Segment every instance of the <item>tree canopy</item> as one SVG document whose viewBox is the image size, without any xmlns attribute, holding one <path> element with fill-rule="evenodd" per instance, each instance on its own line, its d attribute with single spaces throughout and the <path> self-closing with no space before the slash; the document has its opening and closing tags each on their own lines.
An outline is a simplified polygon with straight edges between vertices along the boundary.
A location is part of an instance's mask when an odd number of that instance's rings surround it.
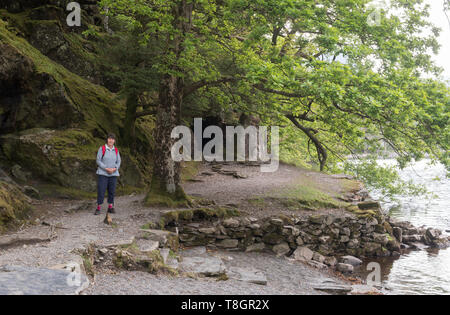
<svg viewBox="0 0 450 315">
<path fill-rule="evenodd" d="M 414 159 L 420 159 L 429 156 L 450 167 L 449 143 L 450 137 L 449 118 L 450 99 L 449 86 L 440 77 L 441 69 L 434 64 L 431 55 L 439 50 L 437 38 L 440 31 L 429 22 L 428 8 L 422 0 L 392 0 L 383 7 L 373 7 L 370 0 L 102 0 L 99 5 L 106 9 L 104 13 L 116 22 L 115 34 L 131 34 L 140 47 L 154 53 L 140 55 L 137 64 L 144 65 L 154 84 L 140 90 L 138 94 L 147 93 L 149 104 L 158 113 L 173 107 L 168 115 L 157 114 L 157 123 L 160 128 L 169 128 L 184 121 L 189 122 L 197 115 L 214 112 L 231 120 L 243 113 L 259 117 L 261 124 L 282 126 L 281 145 L 290 157 L 296 156 L 301 160 L 315 159 L 321 170 L 333 167 L 337 161 L 344 161 L 348 156 L 378 152 L 387 146 L 395 153 L 401 166 Z M 159 137 L 169 139 L 170 135 L 160 133 Z M 123 89 L 130 89 L 130 85 L 124 84 Z"/>
</svg>

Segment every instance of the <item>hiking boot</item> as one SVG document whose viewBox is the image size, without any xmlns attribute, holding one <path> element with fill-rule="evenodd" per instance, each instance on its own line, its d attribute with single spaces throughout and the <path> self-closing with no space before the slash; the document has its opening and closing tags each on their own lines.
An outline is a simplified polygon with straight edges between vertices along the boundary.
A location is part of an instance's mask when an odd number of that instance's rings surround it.
<svg viewBox="0 0 450 315">
<path fill-rule="evenodd" d="M 116 213 L 114 207 L 110 208 L 109 207 L 107 212 L 110 214 L 115 214 Z"/>
<path fill-rule="evenodd" d="M 102 212 L 98 209 L 96 209 L 94 213 L 94 215 L 100 215 L 101 213 Z"/>
</svg>

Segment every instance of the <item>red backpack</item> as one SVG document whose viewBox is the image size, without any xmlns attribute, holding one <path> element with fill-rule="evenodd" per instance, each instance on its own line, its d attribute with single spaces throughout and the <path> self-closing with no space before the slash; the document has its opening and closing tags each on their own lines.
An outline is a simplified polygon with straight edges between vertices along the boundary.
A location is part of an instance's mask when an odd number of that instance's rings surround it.
<svg viewBox="0 0 450 315">
<path fill-rule="evenodd" d="M 103 158 L 106 152 L 106 145 L 103 145 L 102 148 L 102 161 L 103 159 Z M 116 155 L 116 162 L 117 160 L 118 154 L 119 152 L 117 147 L 114 147 Z"/>
</svg>

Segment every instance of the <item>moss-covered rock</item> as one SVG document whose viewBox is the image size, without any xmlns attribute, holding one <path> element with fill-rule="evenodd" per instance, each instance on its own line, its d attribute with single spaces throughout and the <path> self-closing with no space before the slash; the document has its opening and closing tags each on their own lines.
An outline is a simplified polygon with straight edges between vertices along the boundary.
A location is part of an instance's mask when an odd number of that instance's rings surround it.
<svg viewBox="0 0 450 315">
<path fill-rule="evenodd" d="M 24 195 L 19 188 L 12 184 L 0 180 L 0 233 L 4 232 L 7 228 L 12 227 L 28 217 L 31 213 L 32 209 L 29 203 L 29 198 Z"/>
<path fill-rule="evenodd" d="M 229 218 L 239 216 L 241 215 L 240 211 L 234 208 L 228 207 L 216 207 L 212 208 L 201 208 L 185 210 L 180 210 L 170 211 L 165 213 L 161 216 L 160 223 L 160 227 L 164 228 L 169 225 L 177 225 L 180 223 L 199 222 L 206 221 L 210 221 Z"/>
<path fill-rule="evenodd" d="M 117 100 L 116 96 L 103 87 L 93 84 L 73 73 L 42 53 L 48 53 L 67 40 L 67 36 L 79 36 L 75 34 L 64 34 L 64 38 L 56 36 L 46 43 L 48 51 L 41 46 L 42 51 L 37 49 L 24 38 L 19 36 L 20 32 L 7 21 L 0 19 L 0 129 L 0 159 L 11 165 L 18 164 L 27 171 L 31 171 L 34 176 L 65 188 L 76 189 L 82 192 L 93 192 L 95 188 L 95 157 L 99 146 L 103 144 L 107 133 L 112 132 L 120 135 L 125 109 L 124 103 Z M 119 191 L 129 191 L 128 187 L 143 189 L 147 184 L 151 175 L 151 160 L 149 154 L 151 146 L 153 123 L 148 117 L 137 122 L 137 142 L 144 152 L 131 154 L 128 149 L 120 145 L 120 136 L 118 143 L 123 161 L 122 174 L 119 183 Z M 42 36 L 52 34 L 47 28 L 53 29 L 56 22 L 40 21 L 34 26 L 42 30 Z M 22 27 L 33 27 L 33 23 L 28 20 L 28 13 L 20 13 L 16 23 Z"/>
<path fill-rule="evenodd" d="M 98 148 L 104 141 L 94 138 L 88 131 L 80 129 L 55 130 L 45 129 L 33 129 L 24 131 L 16 135 L 8 135 L 0 137 L 0 146 L 6 158 L 24 166 L 28 170 L 32 172 L 35 177 L 41 178 L 58 185 L 79 189 L 88 192 L 94 192 L 96 188 L 96 177 L 95 173 L 97 168 L 95 161 Z M 143 177 L 136 162 L 126 149 L 120 151 L 123 159 L 123 166 L 122 173 L 126 175 L 120 178 L 120 184 L 138 187 L 144 186 Z"/>
</svg>

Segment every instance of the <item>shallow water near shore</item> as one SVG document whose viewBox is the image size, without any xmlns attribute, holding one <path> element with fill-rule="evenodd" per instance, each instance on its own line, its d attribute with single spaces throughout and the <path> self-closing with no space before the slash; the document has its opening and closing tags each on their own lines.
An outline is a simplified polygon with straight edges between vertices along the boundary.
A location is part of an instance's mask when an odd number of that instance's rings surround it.
<svg viewBox="0 0 450 315">
<path fill-rule="evenodd" d="M 391 258 L 372 260 L 381 263 L 382 285 L 386 294 L 441 294 L 450 295 L 450 249 L 442 250 L 428 249 L 430 250 L 412 251 L 395 260 Z M 402 171 L 401 176 L 405 179 L 411 179 L 418 184 L 425 184 L 428 190 L 435 195 L 431 199 L 423 196 L 397 196 L 397 202 L 383 203 L 383 210 L 393 218 L 410 222 L 418 227 L 424 226 L 437 228 L 442 230 L 446 236 L 446 231 L 450 230 L 450 179 L 446 177 L 446 171 L 443 165 L 429 165 L 429 161 L 420 161 Z M 365 272 L 368 261 L 361 267 L 359 274 L 364 276 L 370 272 Z M 393 164 L 394 160 L 384 160 L 379 163 Z M 378 197 L 375 192 L 371 194 L 374 198 Z"/>
</svg>

